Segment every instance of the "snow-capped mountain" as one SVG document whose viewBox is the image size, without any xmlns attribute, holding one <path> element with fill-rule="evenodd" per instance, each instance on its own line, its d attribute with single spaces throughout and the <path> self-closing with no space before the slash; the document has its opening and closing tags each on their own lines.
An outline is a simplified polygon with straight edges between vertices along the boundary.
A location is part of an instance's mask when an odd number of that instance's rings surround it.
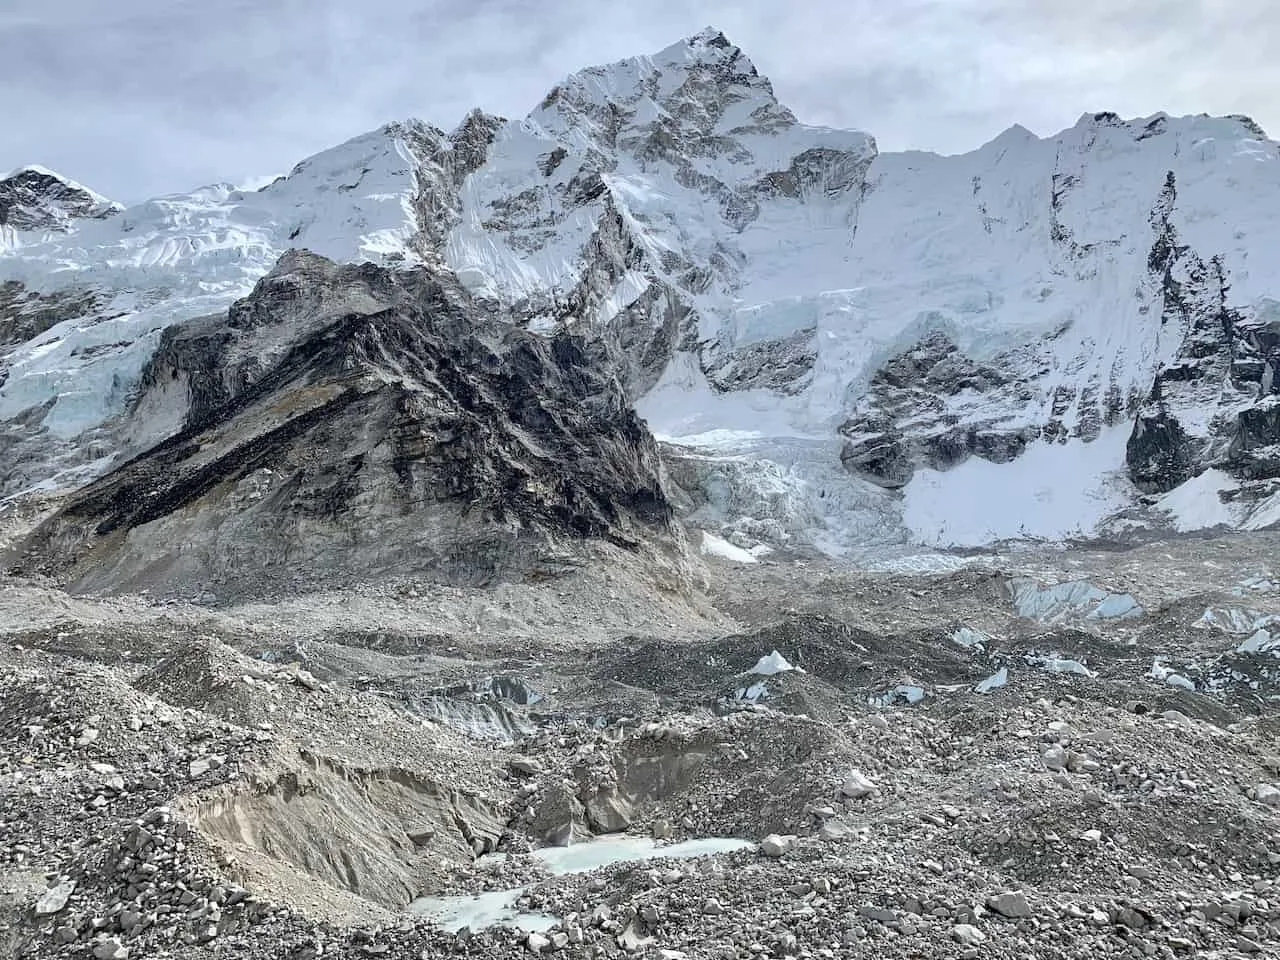
<svg viewBox="0 0 1280 960">
<path fill-rule="evenodd" d="M 0 248 L 14 242 L 19 234 L 65 232 L 71 229 L 75 220 L 86 218 L 102 218 L 120 211 L 122 207 L 82 185 L 40 166 L 28 165 L 14 171 L 0 181 Z"/>
<path fill-rule="evenodd" d="M 602 340 L 613 354 L 633 403 L 667 446 L 669 474 L 698 518 L 736 541 L 804 539 L 834 553 L 875 541 L 965 546 L 1016 536 L 1065 538 L 1166 519 L 1178 526 L 1262 526 L 1280 519 L 1280 281 L 1269 267 L 1280 246 L 1280 148 L 1246 118 L 1086 115 L 1073 128 L 1043 140 L 1016 126 L 970 154 L 879 153 L 870 135 L 800 124 L 738 47 L 711 29 L 654 54 L 572 74 L 518 122 L 474 112 L 450 134 L 418 121 L 392 124 L 302 162 L 289 175 L 252 194 L 220 185 L 118 211 L 12 220 L 0 249 L 0 483 L 9 495 L 38 484 L 73 486 L 170 436 L 187 422 L 193 398 L 176 394 L 142 404 L 141 377 L 166 328 L 225 310 L 292 247 L 337 260 L 450 271 L 480 305 L 539 334 L 565 328 Z M 21 209 L 65 209 L 35 185 Z"/>
</svg>

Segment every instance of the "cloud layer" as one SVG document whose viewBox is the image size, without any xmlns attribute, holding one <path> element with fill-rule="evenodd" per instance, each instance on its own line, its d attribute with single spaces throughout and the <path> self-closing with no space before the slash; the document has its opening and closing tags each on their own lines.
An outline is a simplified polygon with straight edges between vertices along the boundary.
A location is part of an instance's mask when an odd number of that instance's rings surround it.
<svg viewBox="0 0 1280 960">
<path fill-rule="evenodd" d="M 219 180 L 243 181 L 288 170 L 299 159 L 390 120 L 415 115 L 448 129 L 474 106 L 509 116 L 523 115 L 565 74 L 584 66 L 654 51 L 711 23 L 725 31 L 773 81 L 779 97 L 805 121 L 868 130 L 885 149 L 968 150 L 1016 122 L 1044 135 L 1068 126 L 1086 111 L 1109 109 L 1130 117 L 1155 113 L 1248 113 L 1273 133 L 1280 133 L 1280 60 L 1271 53 L 1280 37 L 1280 14 L 1269 0 L 1075 0 L 1068 4 L 999 0 L 799 0 L 745 0 L 614 2 L 608 0 L 66 0 L 5 0 L 0 6 L 0 169 L 39 161 L 126 202 Z"/>
</svg>

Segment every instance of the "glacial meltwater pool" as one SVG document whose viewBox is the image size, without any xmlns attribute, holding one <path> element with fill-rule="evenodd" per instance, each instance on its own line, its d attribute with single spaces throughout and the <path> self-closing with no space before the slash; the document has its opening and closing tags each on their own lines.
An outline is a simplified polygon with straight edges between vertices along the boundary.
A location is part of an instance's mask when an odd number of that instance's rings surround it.
<svg viewBox="0 0 1280 960">
<path fill-rule="evenodd" d="M 685 859 L 752 848 L 755 844 L 735 838 L 706 838 L 661 845 L 646 837 L 609 836 L 566 847 L 553 847 L 534 850 L 531 855 L 544 864 L 553 876 L 581 873 L 617 863 L 663 858 Z M 530 888 L 526 886 L 472 895 L 418 898 L 407 907 L 410 913 L 434 920 L 450 933 L 466 928 L 478 930 L 495 925 L 510 926 L 528 932 L 547 930 L 559 922 L 558 918 L 550 914 L 524 913 L 517 908 L 517 900 Z"/>
</svg>

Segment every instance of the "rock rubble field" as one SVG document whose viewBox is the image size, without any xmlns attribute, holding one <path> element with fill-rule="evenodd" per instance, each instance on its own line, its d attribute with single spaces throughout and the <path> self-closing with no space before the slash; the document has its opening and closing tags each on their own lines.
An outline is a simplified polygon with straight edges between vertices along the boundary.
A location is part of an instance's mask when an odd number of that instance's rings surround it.
<svg viewBox="0 0 1280 960">
<path fill-rule="evenodd" d="M 299 597 L 230 605 L 73 597 L 40 580 L 9 578 L 0 593 L 0 948 L 20 958 L 495 957 L 653 958 L 1014 957 L 1234 957 L 1272 953 L 1280 943 L 1280 645 L 1280 580 L 1271 578 L 1275 535 L 1256 534 L 1131 547 L 978 556 L 945 573 L 858 572 L 795 557 L 746 566 L 709 559 L 697 591 L 659 593 L 615 554 L 556 581 L 481 589 L 388 579 Z"/>
</svg>

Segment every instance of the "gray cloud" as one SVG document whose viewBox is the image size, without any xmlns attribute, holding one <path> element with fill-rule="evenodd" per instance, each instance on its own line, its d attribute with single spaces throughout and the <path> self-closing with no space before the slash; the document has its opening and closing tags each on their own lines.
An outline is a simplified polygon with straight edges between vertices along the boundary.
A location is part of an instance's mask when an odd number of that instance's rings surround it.
<svg viewBox="0 0 1280 960">
<path fill-rule="evenodd" d="M 653 51 L 710 23 L 722 28 L 773 81 L 779 97 L 806 121 L 868 130 L 888 149 L 919 148 L 954 152 L 973 148 L 1016 121 L 1044 135 L 1069 125 L 1085 111 L 1246 113 L 1280 133 L 1280 62 L 1271 53 L 1280 37 L 1280 17 L 1270 0 L 1087 0 L 893 0 L 713 0 L 709 2 L 582 0 L 70 0 L 5 0 L 0 6 L 0 167 L 40 161 L 127 201 L 219 180 L 242 180 L 286 170 L 301 158 L 388 120 L 413 115 L 449 128 L 474 106 L 511 116 L 524 114 L 564 74 L 582 66 Z"/>
</svg>

